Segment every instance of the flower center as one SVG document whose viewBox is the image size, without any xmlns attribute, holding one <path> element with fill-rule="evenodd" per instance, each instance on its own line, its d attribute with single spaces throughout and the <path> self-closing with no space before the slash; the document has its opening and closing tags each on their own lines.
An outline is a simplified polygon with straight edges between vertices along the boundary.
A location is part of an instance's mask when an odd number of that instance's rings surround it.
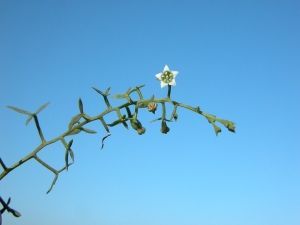
<svg viewBox="0 0 300 225">
<path fill-rule="evenodd" d="M 169 71 L 165 71 L 161 76 L 161 80 L 165 83 L 171 83 L 172 82 L 174 77 L 173 78 L 173 74 Z"/>
</svg>

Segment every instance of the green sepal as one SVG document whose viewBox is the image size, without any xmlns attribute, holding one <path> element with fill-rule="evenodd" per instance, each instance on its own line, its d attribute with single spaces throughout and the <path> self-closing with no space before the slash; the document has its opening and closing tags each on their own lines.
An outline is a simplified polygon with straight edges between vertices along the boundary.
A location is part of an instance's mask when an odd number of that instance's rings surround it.
<svg viewBox="0 0 300 225">
<path fill-rule="evenodd" d="M 216 134 L 216 137 L 220 131 L 221 133 L 221 128 L 216 125 L 214 124 L 216 123 L 212 123 L 213 126 Z"/>
</svg>

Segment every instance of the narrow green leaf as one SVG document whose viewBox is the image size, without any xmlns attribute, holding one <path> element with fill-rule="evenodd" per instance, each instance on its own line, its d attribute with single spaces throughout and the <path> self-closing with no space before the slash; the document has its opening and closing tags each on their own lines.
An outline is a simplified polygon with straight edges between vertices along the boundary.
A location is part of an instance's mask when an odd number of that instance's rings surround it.
<svg viewBox="0 0 300 225">
<path fill-rule="evenodd" d="M 26 121 L 26 124 L 27 126 L 33 117 L 32 115 L 29 115 Z"/>
<path fill-rule="evenodd" d="M 73 139 L 71 139 L 68 144 L 67 147 L 67 149 L 70 149 L 73 143 Z"/>
<path fill-rule="evenodd" d="M 126 92 L 127 96 L 130 92 L 131 88 L 130 86 Z"/>
<path fill-rule="evenodd" d="M 23 110 L 22 110 L 12 106 L 6 106 L 9 108 L 15 111 L 23 114 L 31 115 L 33 114 L 27 111 Z"/>
<path fill-rule="evenodd" d="M 155 122 L 162 119 L 163 118 L 159 118 L 157 119 L 153 120 L 149 123 Z"/>
<path fill-rule="evenodd" d="M 81 132 L 81 129 L 76 129 L 69 134 L 68 135 L 68 136 L 73 135 L 75 135 Z"/>
<path fill-rule="evenodd" d="M 91 118 L 89 115 L 85 114 L 83 114 L 82 117 L 87 120 L 90 120 Z"/>
<path fill-rule="evenodd" d="M 100 117 L 99 119 L 107 132 L 108 134 L 109 132 L 109 130 L 106 123 L 103 118 L 104 117 Z"/>
<path fill-rule="evenodd" d="M 94 87 L 92 87 L 93 89 L 103 96 L 107 96 L 105 94 L 96 88 Z"/>
<path fill-rule="evenodd" d="M 108 87 L 108 88 L 105 93 L 106 97 L 107 96 L 109 92 L 111 87 Z"/>
<path fill-rule="evenodd" d="M 112 96 L 112 98 L 121 99 L 121 98 L 125 98 L 127 96 L 124 94 L 119 94 Z"/>
<path fill-rule="evenodd" d="M 72 160 L 73 164 L 74 162 L 74 154 L 72 150 L 70 148 L 69 150 L 70 156 Z"/>
<path fill-rule="evenodd" d="M 79 114 L 73 117 L 72 118 L 70 122 L 69 123 L 68 128 L 69 130 L 75 125 L 73 124 L 79 123 L 79 121 L 82 116 L 82 114 Z"/>
<path fill-rule="evenodd" d="M 128 125 L 125 121 L 123 122 L 122 123 L 126 129 L 128 129 Z"/>
<path fill-rule="evenodd" d="M 79 98 L 79 103 L 78 101 L 80 113 L 83 113 L 83 104 L 81 98 Z"/>
<path fill-rule="evenodd" d="M 10 196 L 7 202 L 7 205 L 9 205 L 11 200 Z"/>
<path fill-rule="evenodd" d="M 141 100 L 143 101 L 139 101 L 136 105 L 136 108 L 147 108 L 149 101 Z"/>
<path fill-rule="evenodd" d="M 84 131 L 84 132 L 94 134 L 98 132 L 95 131 L 90 129 L 84 128 L 81 129 Z"/>
<path fill-rule="evenodd" d="M 68 158 L 69 150 L 67 147 L 65 154 L 65 159 L 66 167 L 66 171 L 68 171 Z"/>
<path fill-rule="evenodd" d="M 154 100 L 155 97 L 154 96 L 153 94 L 150 100 Z"/>
<path fill-rule="evenodd" d="M 137 88 L 141 88 L 145 86 L 145 84 L 143 85 L 137 86 Z"/>
<path fill-rule="evenodd" d="M 52 189 L 56 182 L 58 178 L 58 174 L 55 174 L 55 177 L 49 189 L 46 194 L 48 194 Z"/>
<path fill-rule="evenodd" d="M 21 215 L 19 212 L 11 208 L 8 210 L 16 217 L 20 217 Z"/>
<path fill-rule="evenodd" d="M 39 108 L 35 113 L 36 115 L 41 111 L 47 106 L 51 103 L 49 102 L 46 103 Z"/>
</svg>

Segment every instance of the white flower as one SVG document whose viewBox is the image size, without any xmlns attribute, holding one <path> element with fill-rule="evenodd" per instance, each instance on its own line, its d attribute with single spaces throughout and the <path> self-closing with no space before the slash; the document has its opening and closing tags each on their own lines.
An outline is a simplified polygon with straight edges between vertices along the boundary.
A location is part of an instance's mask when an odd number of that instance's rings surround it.
<svg viewBox="0 0 300 225">
<path fill-rule="evenodd" d="M 164 68 L 163 73 L 160 73 L 155 75 L 157 79 L 161 81 L 161 88 L 162 88 L 168 85 L 176 86 L 175 78 L 178 74 L 180 72 L 176 71 L 170 71 L 170 70 L 167 65 Z"/>
</svg>

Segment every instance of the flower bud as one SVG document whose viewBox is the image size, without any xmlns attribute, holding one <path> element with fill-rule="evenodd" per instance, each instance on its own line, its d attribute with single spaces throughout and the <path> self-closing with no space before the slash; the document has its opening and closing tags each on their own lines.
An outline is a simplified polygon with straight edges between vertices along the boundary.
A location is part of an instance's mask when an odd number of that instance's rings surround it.
<svg viewBox="0 0 300 225">
<path fill-rule="evenodd" d="M 176 112 L 175 113 L 174 112 L 172 116 L 176 122 L 178 118 L 178 114 Z"/>
<path fill-rule="evenodd" d="M 137 131 L 139 135 L 141 135 L 145 133 L 146 129 L 143 127 L 137 130 Z"/>
<path fill-rule="evenodd" d="M 227 129 L 230 131 L 235 133 L 235 128 L 234 123 L 230 122 L 232 123 L 227 124 Z"/>
<path fill-rule="evenodd" d="M 143 126 L 142 128 L 142 125 L 139 120 L 135 119 L 130 121 L 132 128 L 136 130 L 140 136 L 141 135 L 144 134 L 146 130 Z"/>
<path fill-rule="evenodd" d="M 157 103 L 155 102 L 152 102 L 148 103 L 148 104 L 147 108 L 148 106 L 148 111 L 153 113 L 154 114 L 157 108 Z"/>
<path fill-rule="evenodd" d="M 167 134 L 170 130 L 171 129 L 167 126 L 165 121 L 162 121 L 162 126 L 160 130 L 162 133 Z"/>
</svg>

